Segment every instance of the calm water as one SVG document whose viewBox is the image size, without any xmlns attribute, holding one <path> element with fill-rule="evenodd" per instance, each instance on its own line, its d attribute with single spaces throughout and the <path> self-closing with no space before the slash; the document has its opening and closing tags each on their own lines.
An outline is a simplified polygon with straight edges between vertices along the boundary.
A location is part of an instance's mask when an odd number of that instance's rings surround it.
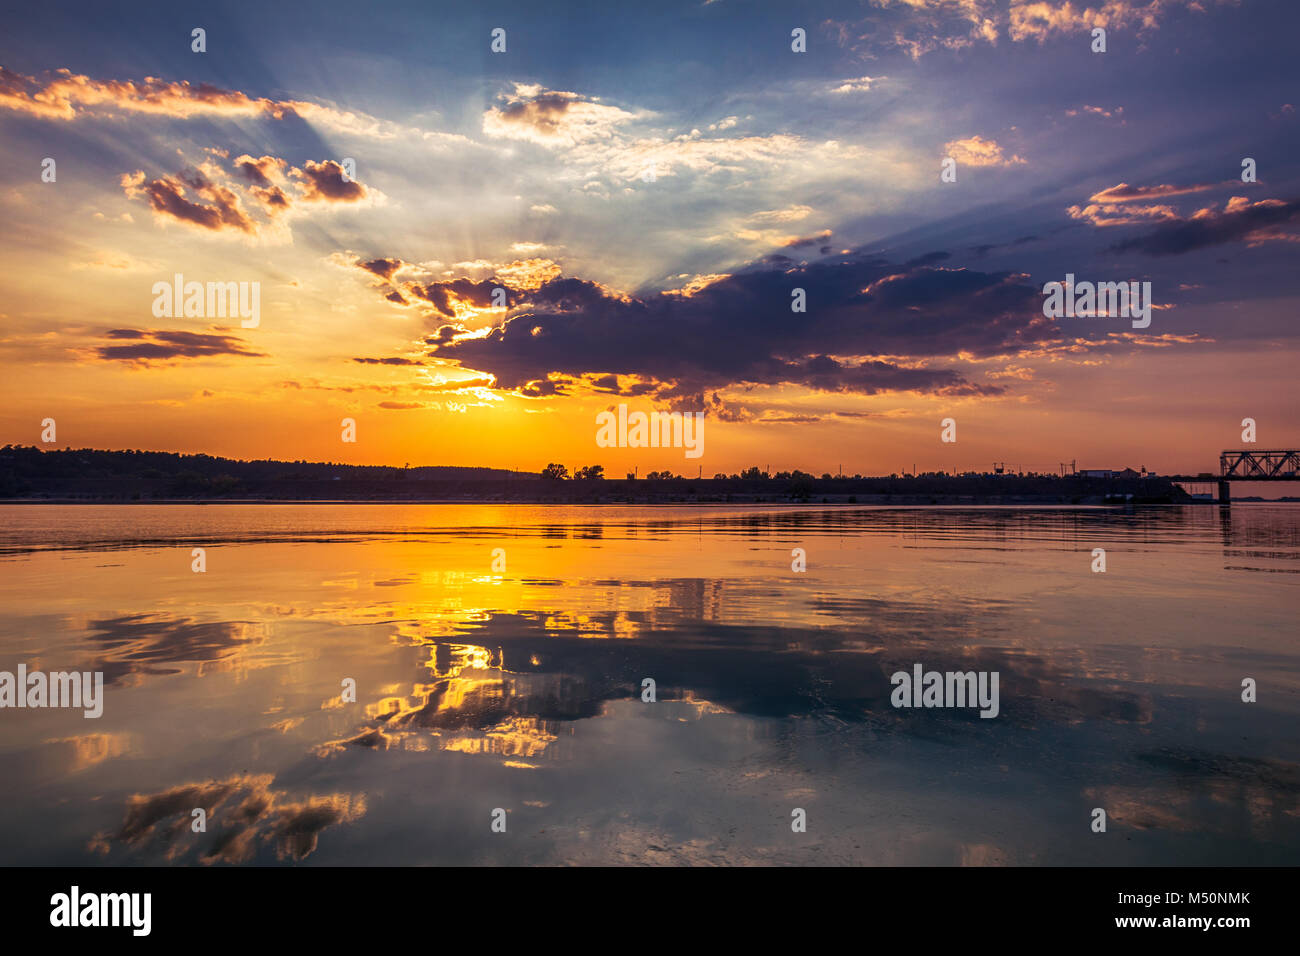
<svg viewBox="0 0 1300 956">
<path fill-rule="evenodd" d="M 66 710 L 0 709 L 0 864 L 300 863 L 305 864 L 1294 864 L 1300 861 L 1300 655 L 1300 506 L 1243 504 L 1231 508 L 1053 509 L 598 507 L 416 505 L 0 506 L 0 669 L 102 670 L 107 687 L 100 720 Z M 975 710 L 892 708 L 889 675 L 919 662 L 928 669 L 999 672 L 1000 716 L 981 720 Z M 1109 813 L 1108 833 L 1090 832 L 1092 807 Z M 1242 678 L 1258 681 L 1258 703 L 1241 702 Z M 206 548 L 206 573 L 191 572 L 192 547 Z M 807 833 L 791 832 L 791 809 L 807 811 Z M 643 677 L 657 681 L 657 703 L 641 702 Z M 191 831 L 193 808 L 207 810 L 207 832 Z M 807 572 L 791 571 L 792 548 L 806 550 Z M 1106 549 L 1107 573 L 1090 571 L 1096 547 Z M 506 810 L 506 833 L 491 832 L 493 809 Z M 341 700 L 343 679 L 356 680 L 356 703 Z M 505 570 L 492 569 L 495 548 L 505 549 Z"/>
</svg>

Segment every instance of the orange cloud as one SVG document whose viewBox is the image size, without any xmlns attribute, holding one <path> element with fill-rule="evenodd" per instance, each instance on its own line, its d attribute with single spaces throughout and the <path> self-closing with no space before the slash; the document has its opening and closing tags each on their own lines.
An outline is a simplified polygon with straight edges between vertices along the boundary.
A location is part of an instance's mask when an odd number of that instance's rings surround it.
<svg viewBox="0 0 1300 956">
<path fill-rule="evenodd" d="M 1131 186 L 1126 183 L 1121 183 L 1093 194 L 1088 201 L 1094 203 L 1120 203 L 1179 195 L 1203 191 L 1213 188 L 1215 184 L 1197 184 L 1182 186 L 1166 184 L 1150 186 Z"/>
<path fill-rule="evenodd" d="M 1174 208 L 1168 205 L 1135 205 L 1127 206 L 1110 203 L 1094 203 L 1083 206 L 1070 206 L 1066 211 L 1071 218 L 1084 221 L 1099 227 L 1178 220 L 1180 216 Z"/>
<path fill-rule="evenodd" d="M 244 185 L 228 175 L 215 159 L 203 163 L 199 169 L 149 180 L 141 169 L 123 176 L 120 181 L 127 197 L 147 200 L 158 218 L 175 220 L 214 232 L 233 230 L 250 235 L 260 235 L 273 220 L 298 202 L 354 202 L 367 198 L 371 194 L 360 182 L 345 180 L 341 165 L 331 160 L 319 162 L 307 161 L 301 169 L 278 157 L 241 155 L 231 164 L 235 174 L 250 185 Z M 266 216 L 266 221 L 257 220 L 245 209 L 244 200 Z M 213 156 L 224 158 L 222 152 L 209 150 Z"/>
<path fill-rule="evenodd" d="M 945 155 L 956 160 L 958 164 L 978 167 L 1022 165 L 1027 162 L 1017 154 L 1005 158 L 1002 148 L 996 141 L 974 135 L 965 139 L 950 141 L 944 147 Z"/>
<path fill-rule="evenodd" d="M 40 117 L 70 120 L 94 108 L 103 107 L 175 118 L 188 118 L 198 115 L 225 115 L 252 116 L 264 113 L 279 119 L 291 112 L 310 111 L 316 108 L 313 104 L 250 97 L 239 91 L 225 90 L 205 83 L 194 86 L 187 81 L 171 82 L 152 77 L 139 81 L 98 80 L 63 69 L 54 70 L 52 79 L 42 80 L 0 68 L 0 107 Z"/>
<path fill-rule="evenodd" d="M 256 232 L 255 224 L 243 208 L 238 196 L 230 190 L 209 182 L 196 172 L 190 179 L 183 176 L 166 176 L 146 182 L 143 170 L 121 177 L 121 185 L 129 198 L 146 198 L 155 213 L 164 218 L 168 217 L 214 231 L 230 228 L 249 233 Z M 201 197 L 210 200 L 207 204 L 188 200 L 185 195 L 187 187 Z"/>
<path fill-rule="evenodd" d="M 305 201 L 351 202 L 364 198 L 367 194 L 365 188 L 359 183 L 344 176 L 342 166 L 335 161 L 326 160 L 321 162 L 306 161 L 303 169 L 293 168 L 291 174 L 303 182 L 305 191 L 301 198 Z"/>
<path fill-rule="evenodd" d="M 607 137 L 615 126 L 634 118 L 634 114 L 573 92 L 546 90 L 539 86 L 516 83 L 514 93 L 503 95 L 504 105 L 490 108 L 483 116 L 483 130 L 487 135 L 532 141 L 544 145 L 568 145 Z"/>
</svg>

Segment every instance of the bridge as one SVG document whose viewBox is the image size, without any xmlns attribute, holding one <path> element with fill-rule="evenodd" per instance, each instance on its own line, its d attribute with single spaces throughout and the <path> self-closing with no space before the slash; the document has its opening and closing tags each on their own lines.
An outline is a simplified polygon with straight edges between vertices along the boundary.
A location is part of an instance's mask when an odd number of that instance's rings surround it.
<svg viewBox="0 0 1300 956">
<path fill-rule="evenodd" d="M 1235 481 L 1263 482 L 1274 481 L 1300 481 L 1300 450 L 1226 450 L 1221 452 L 1219 474 L 1215 476 L 1207 472 L 1196 476 L 1169 476 L 1171 482 L 1198 483 L 1217 483 L 1219 503 L 1225 505 L 1230 504 L 1230 482 Z"/>
</svg>

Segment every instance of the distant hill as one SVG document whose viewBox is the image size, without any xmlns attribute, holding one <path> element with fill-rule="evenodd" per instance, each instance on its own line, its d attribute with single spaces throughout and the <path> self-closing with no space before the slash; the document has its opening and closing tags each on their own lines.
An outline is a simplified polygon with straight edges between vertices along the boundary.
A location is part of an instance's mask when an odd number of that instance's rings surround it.
<svg viewBox="0 0 1300 956">
<path fill-rule="evenodd" d="M 125 450 L 69 449 L 44 450 L 38 447 L 7 445 L 0 449 L 0 497 L 80 493 L 100 488 L 110 492 L 135 486 L 153 493 L 182 497 L 246 493 L 280 483 L 336 481 L 354 482 L 459 481 L 514 479 L 533 480 L 538 476 L 491 468 L 443 466 L 399 467 L 265 459 L 247 461 L 197 454 Z"/>
</svg>

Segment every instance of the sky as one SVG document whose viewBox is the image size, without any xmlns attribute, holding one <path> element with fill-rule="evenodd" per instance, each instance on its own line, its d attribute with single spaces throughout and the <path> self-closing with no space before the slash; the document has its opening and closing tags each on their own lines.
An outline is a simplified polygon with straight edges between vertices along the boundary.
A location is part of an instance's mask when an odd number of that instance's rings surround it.
<svg viewBox="0 0 1300 956">
<path fill-rule="evenodd" d="M 1258 449 L 1300 445 L 1295 367 L 1300 269 L 1300 67 L 1294 53 L 1300 6 L 1289 0 L 902 0 L 766 4 L 714 2 L 607 3 L 137 4 L 8 4 L 0 47 L 0 443 L 40 444 L 45 418 L 57 422 L 56 447 L 136 448 L 252 458 L 539 469 L 548 462 L 709 475 L 748 468 L 872 474 L 934 470 L 1142 467 L 1165 474 L 1216 470 L 1219 450 L 1242 447 L 1242 419 L 1256 421 Z M 597 447 L 596 414 L 623 403 L 630 409 L 704 413 L 703 451 Z M 1126 316 L 1045 317 L 1044 285 L 1082 281 L 1151 283 L 1151 324 L 1139 329 Z M 156 285 L 183 282 L 258 284 L 259 320 L 158 307 Z M 944 419 L 954 420 L 956 442 L 942 441 Z"/>
</svg>

